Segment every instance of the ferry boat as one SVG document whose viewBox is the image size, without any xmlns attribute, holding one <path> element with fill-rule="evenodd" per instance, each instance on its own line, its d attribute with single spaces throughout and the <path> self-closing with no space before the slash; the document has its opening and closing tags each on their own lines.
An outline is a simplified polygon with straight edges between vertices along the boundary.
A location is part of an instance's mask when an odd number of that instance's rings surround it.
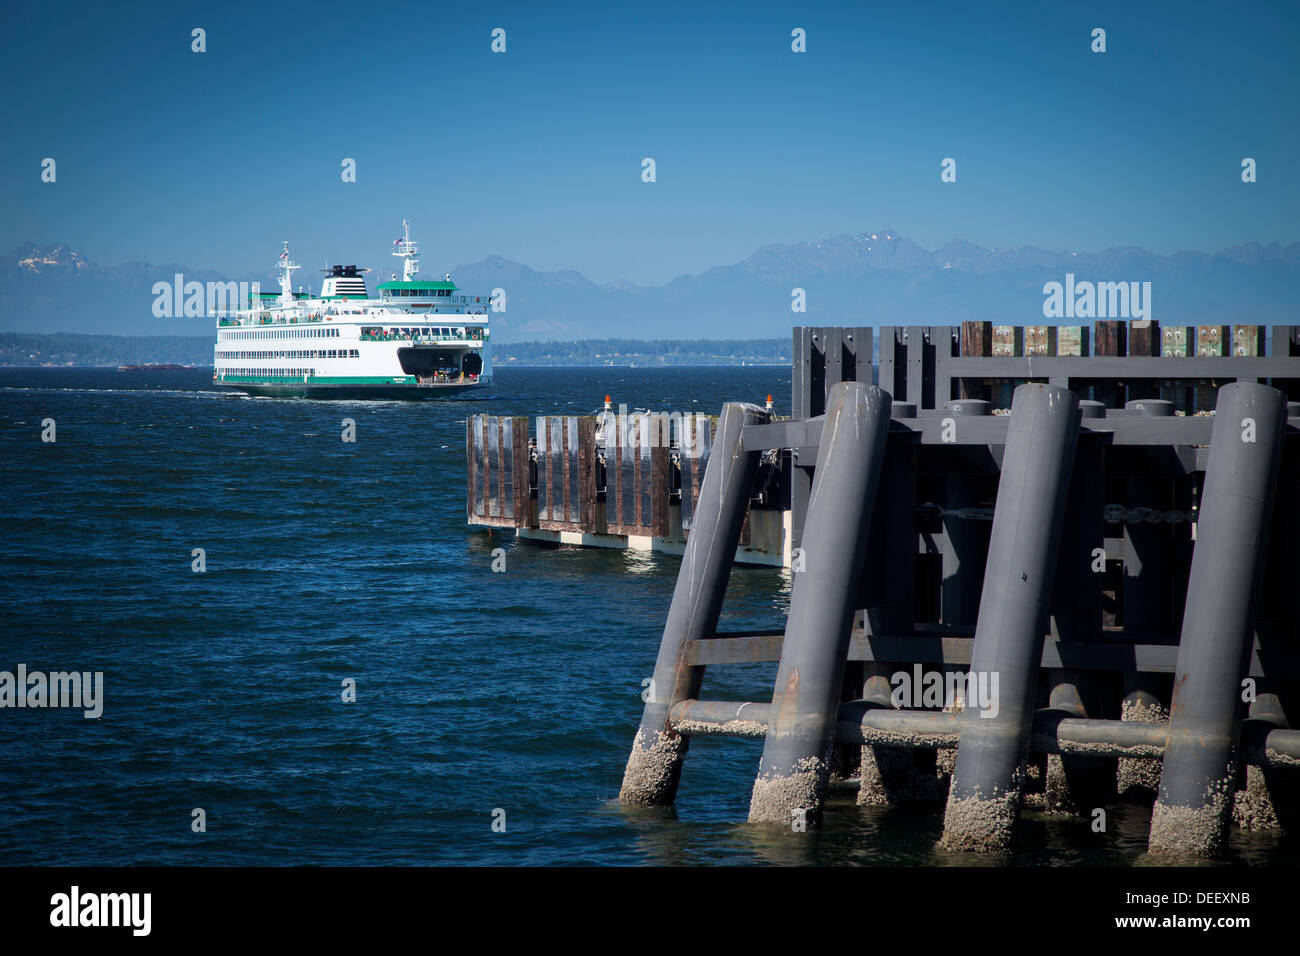
<svg viewBox="0 0 1300 956">
<path fill-rule="evenodd" d="M 321 398 L 435 398 L 488 385 L 492 376 L 488 322 L 489 296 L 463 295 L 448 275 L 442 280 L 419 280 L 419 246 L 410 237 L 409 223 L 403 220 L 403 236 L 394 243 L 393 255 L 403 259 L 402 278 L 378 284 L 378 298 L 372 298 L 366 287 L 367 268 L 340 265 L 328 266 L 319 295 L 292 291 L 292 273 L 301 267 L 292 260 L 286 240 L 276 266 L 280 291 L 263 293 L 245 309 L 215 312 L 217 339 L 214 349 L 214 385 L 261 396 Z"/>
</svg>

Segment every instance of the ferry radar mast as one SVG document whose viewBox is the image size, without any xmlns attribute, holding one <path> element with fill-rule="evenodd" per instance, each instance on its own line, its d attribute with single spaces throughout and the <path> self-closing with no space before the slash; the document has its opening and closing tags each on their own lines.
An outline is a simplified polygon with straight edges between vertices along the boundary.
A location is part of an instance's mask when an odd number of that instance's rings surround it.
<svg viewBox="0 0 1300 956">
<path fill-rule="evenodd" d="M 292 260 L 290 255 L 287 241 L 283 241 L 283 249 L 277 265 L 279 272 L 279 283 L 281 291 L 279 305 L 286 308 L 292 305 L 294 301 L 291 276 L 293 271 L 301 267 Z"/>
<path fill-rule="evenodd" d="M 419 271 L 419 252 L 417 243 L 411 240 L 409 234 L 409 223 L 405 218 L 402 224 L 404 232 L 403 237 L 395 241 L 393 255 L 404 259 L 402 281 L 407 282 L 412 281 Z"/>
</svg>

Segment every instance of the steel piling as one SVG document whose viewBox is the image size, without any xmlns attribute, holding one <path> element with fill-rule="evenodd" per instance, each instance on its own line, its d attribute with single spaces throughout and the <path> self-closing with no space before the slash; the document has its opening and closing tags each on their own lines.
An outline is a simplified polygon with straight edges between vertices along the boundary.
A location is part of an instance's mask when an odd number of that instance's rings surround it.
<svg viewBox="0 0 1300 956">
<path fill-rule="evenodd" d="M 960 715 L 962 734 L 946 809 L 942 847 L 953 850 L 1007 851 L 1010 847 L 1020 803 L 1022 774 L 1034 713 L 1034 698 L 1054 573 L 1081 414 L 1077 397 L 1066 388 L 1028 383 L 1015 390 L 995 508 L 971 663 L 971 675 L 986 675 L 989 688 L 997 681 L 991 708 L 969 707 Z"/>
<path fill-rule="evenodd" d="M 624 804 L 657 805 L 673 802 L 689 740 L 672 729 L 667 716 L 674 701 L 697 697 L 703 669 L 685 665 L 681 653 L 688 642 L 712 636 L 717 625 L 761 452 L 743 450 L 743 427 L 768 421 L 768 413 L 756 406 L 729 402 L 723 409 L 680 568 L 642 718 L 628 760 L 619 797 Z"/>
<path fill-rule="evenodd" d="M 801 811 L 805 822 L 814 822 L 820 812 L 829 772 L 829 753 L 834 734 L 856 596 L 889 430 L 891 398 L 878 388 L 865 383 L 845 382 L 832 386 L 827 397 L 827 410 L 803 535 L 804 569 L 796 573 L 771 711 L 773 717 L 751 797 L 749 821 L 789 825 Z"/>
<path fill-rule="evenodd" d="M 1280 391 L 1257 383 L 1237 382 L 1219 390 L 1200 510 L 1177 662 L 1167 744 L 1149 838 L 1151 852 L 1214 856 L 1226 845 L 1238 758 L 1238 738 L 1244 706 L 1242 688 L 1254 635 L 1254 616 L 1286 421 L 1286 396 Z"/>
</svg>

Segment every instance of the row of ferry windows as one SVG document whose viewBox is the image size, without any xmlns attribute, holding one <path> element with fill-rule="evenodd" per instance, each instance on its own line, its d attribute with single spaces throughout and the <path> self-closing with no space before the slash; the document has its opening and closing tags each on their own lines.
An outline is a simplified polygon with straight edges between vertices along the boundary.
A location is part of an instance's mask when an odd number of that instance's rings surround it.
<svg viewBox="0 0 1300 956">
<path fill-rule="evenodd" d="M 222 337 L 237 339 L 292 339 L 326 337 L 339 337 L 341 329 L 337 328 L 325 327 L 314 327 L 316 328 L 243 331 L 222 332 Z"/>
<path fill-rule="evenodd" d="M 279 340 L 324 337 L 339 337 L 341 330 L 337 328 L 325 327 L 315 328 L 241 331 L 225 331 L 220 334 L 220 338 L 241 340 L 256 339 L 274 339 Z M 443 327 L 416 328 L 366 327 L 360 330 L 363 335 L 419 335 L 464 336 L 465 328 Z"/>
<path fill-rule="evenodd" d="M 218 353 L 218 357 L 225 359 L 258 359 L 281 358 L 359 358 L 359 349 L 331 349 L 329 350 L 291 350 L 283 351 L 279 350 L 261 351 L 223 351 Z"/>
<path fill-rule="evenodd" d="M 308 375 L 317 375 L 316 369 L 300 368 L 222 368 L 221 374 L 227 376 L 252 376 L 264 378 L 269 377 L 287 377 L 302 378 Z"/>
<path fill-rule="evenodd" d="M 451 290 L 446 289 L 436 290 L 410 289 L 402 289 L 398 289 L 388 290 L 390 295 L 408 297 L 445 297 L 451 295 Z"/>
</svg>

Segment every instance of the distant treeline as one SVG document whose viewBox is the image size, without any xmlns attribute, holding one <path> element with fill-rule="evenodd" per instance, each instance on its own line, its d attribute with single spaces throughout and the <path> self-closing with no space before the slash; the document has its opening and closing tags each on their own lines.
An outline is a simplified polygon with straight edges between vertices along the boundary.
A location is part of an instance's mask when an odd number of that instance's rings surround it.
<svg viewBox="0 0 1300 956">
<path fill-rule="evenodd" d="M 212 365 L 214 339 L 202 336 L 118 336 L 93 334 L 53 333 L 49 334 L 0 332 L 0 366 L 115 366 L 133 364 L 162 363 Z"/>
<path fill-rule="evenodd" d="M 665 340 L 595 339 L 576 341 L 493 343 L 493 360 L 498 365 L 533 366 L 602 365 L 627 366 L 672 366 L 691 365 L 790 364 L 791 341 L 787 339 L 725 340 Z M 4 332 L 0 334 L 0 366 L 115 366 L 131 364 L 168 363 L 211 366 L 213 356 L 213 339 L 201 336 L 117 336 L 96 334 Z"/>
<path fill-rule="evenodd" d="M 791 339 L 773 339 L 747 340 L 681 340 L 594 339 L 575 341 L 540 341 L 494 344 L 493 360 L 498 365 L 576 365 L 653 366 L 767 364 L 788 364 L 791 360 Z"/>
</svg>

